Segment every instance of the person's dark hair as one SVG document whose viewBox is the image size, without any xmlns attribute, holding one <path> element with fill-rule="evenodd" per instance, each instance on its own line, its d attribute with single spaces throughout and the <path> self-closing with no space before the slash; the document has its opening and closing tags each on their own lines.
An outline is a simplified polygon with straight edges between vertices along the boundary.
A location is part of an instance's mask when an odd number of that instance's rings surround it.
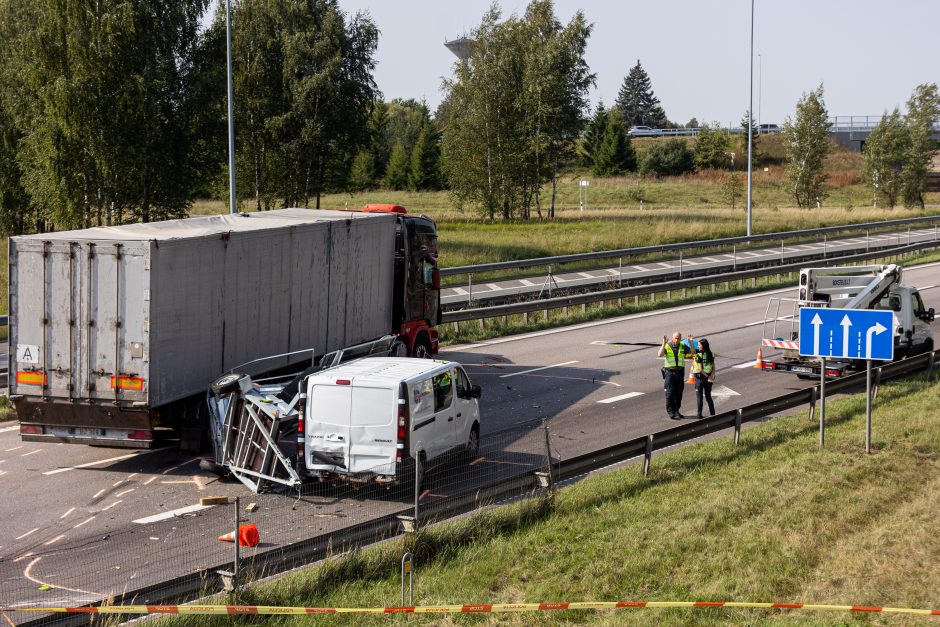
<svg viewBox="0 0 940 627">
<path fill-rule="evenodd" d="M 709 343 L 707 339 L 702 339 L 698 341 L 702 349 L 700 351 L 703 355 L 703 359 L 706 361 L 714 361 L 714 354 L 711 352 Z"/>
</svg>

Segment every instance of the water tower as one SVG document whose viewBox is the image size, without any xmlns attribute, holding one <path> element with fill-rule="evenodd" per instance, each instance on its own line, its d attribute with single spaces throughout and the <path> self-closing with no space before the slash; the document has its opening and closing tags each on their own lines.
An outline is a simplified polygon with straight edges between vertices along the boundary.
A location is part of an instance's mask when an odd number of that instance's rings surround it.
<svg viewBox="0 0 940 627">
<path fill-rule="evenodd" d="M 462 36 L 454 40 L 449 41 L 445 39 L 445 46 L 457 57 L 465 64 L 467 63 L 472 54 L 472 48 L 474 44 L 474 40 L 465 36 Z"/>
</svg>

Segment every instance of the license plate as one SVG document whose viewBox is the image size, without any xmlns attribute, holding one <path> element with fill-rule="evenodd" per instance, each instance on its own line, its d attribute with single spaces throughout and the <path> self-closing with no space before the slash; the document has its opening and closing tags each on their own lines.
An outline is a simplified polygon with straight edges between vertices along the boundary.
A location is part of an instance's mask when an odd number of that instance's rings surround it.
<svg viewBox="0 0 940 627">
<path fill-rule="evenodd" d="M 87 428 L 77 427 L 68 429 L 68 435 L 83 437 L 100 437 L 102 434 L 102 429 L 94 428 Z"/>
<path fill-rule="evenodd" d="M 796 366 L 791 366 L 790 370 L 791 372 L 806 373 L 813 373 L 812 369 L 808 367 Z"/>
</svg>

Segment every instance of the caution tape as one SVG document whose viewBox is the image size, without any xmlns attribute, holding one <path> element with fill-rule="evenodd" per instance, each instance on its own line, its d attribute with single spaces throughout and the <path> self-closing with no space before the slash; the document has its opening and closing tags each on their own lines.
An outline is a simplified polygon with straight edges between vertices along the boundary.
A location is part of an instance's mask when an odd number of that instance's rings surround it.
<svg viewBox="0 0 940 627">
<path fill-rule="evenodd" d="M 849 605 L 833 605 L 790 603 L 681 601 L 612 601 L 608 602 L 582 602 L 478 604 L 402 607 L 350 608 L 221 605 L 147 605 L 64 607 L 0 608 L 0 612 L 120 614 L 238 615 L 365 614 L 392 614 L 403 613 L 426 614 L 487 613 L 611 609 L 668 608 L 741 608 L 764 609 L 805 610 L 841 612 L 882 613 L 929 616 L 940 616 L 940 610 Z"/>
</svg>

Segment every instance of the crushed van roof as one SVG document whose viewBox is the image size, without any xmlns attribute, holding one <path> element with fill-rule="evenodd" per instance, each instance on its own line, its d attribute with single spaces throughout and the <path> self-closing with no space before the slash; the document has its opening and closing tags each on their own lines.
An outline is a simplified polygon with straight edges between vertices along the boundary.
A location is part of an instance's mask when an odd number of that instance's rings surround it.
<svg viewBox="0 0 940 627">
<path fill-rule="evenodd" d="M 400 357 L 370 357 L 353 361 L 315 374 L 312 378 L 327 381 L 338 379 L 349 379 L 357 381 L 392 382 L 414 379 L 444 368 L 454 363 L 449 361 L 421 359 Z"/>
<path fill-rule="evenodd" d="M 267 211 L 196 217 L 156 222 L 132 224 L 17 236 L 16 239 L 51 241 L 92 241 L 99 240 L 164 241 L 202 237 L 234 232 L 249 232 L 281 228 L 306 224 L 350 220 L 373 220 L 390 219 L 392 214 L 294 208 Z"/>
</svg>

